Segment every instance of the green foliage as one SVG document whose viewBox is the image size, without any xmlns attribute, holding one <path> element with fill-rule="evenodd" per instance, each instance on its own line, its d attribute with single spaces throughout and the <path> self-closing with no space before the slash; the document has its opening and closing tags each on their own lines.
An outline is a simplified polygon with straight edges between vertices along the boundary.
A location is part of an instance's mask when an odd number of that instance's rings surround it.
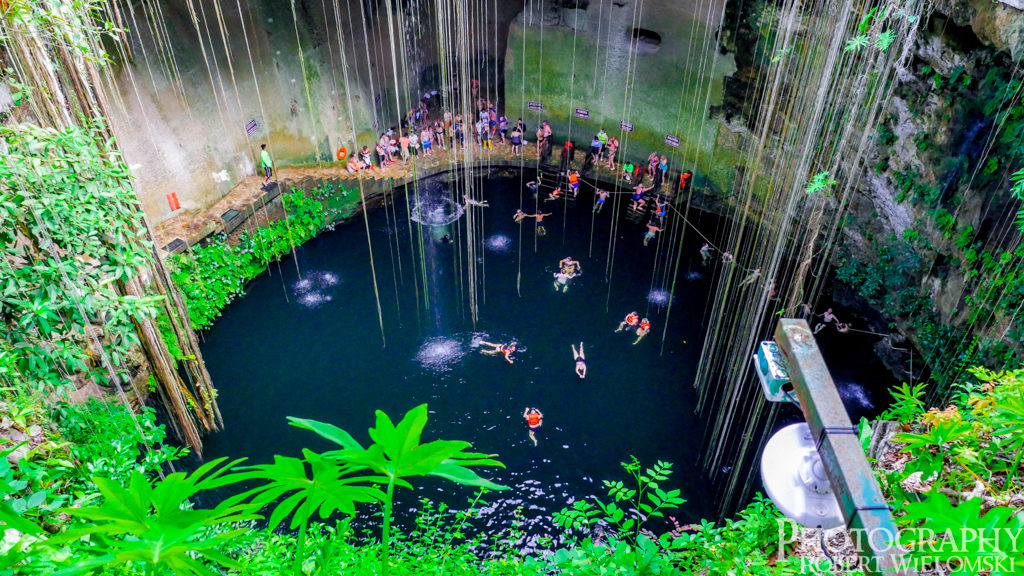
<svg viewBox="0 0 1024 576">
<path fill-rule="evenodd" d="M 890 147 L 898 141 L 898 137 L 888 124 L 892 120 L 887 118 L 887 121 L 878 125 L 876 129 L 877 133 L 877 140 L 880 145 L 884 147 Z"/>
<path fill-rule="evenodd" d="M 876 39 L 875 44 L 876 47 L 883 52 L 887 51 L 887 50 L 895 40 L 895 32 L 891 30 L 887 30 L 880 33 Z"/>
<path fill-rule="evenodd" d="M 924 398 L 927 388 L 927 384 L 923 382 L 912 384 L 904 382 L 890 389 L 890 393 L 893 397 L 894 401 L 887 410 L 878 417 L 884 420 L 894 420 L 904 423 L 914 422 L 918 416 L 924 412 L 925 406 Z"/>
<path fill-rule="evenodd" d="M 64 513 L 87 521 L 87 525 L 67 531 L 51 541 L 55 543 L 73 543 L 86 557 L 56 575 L 85 573 L 114 564 L 137 563 L 166 567 L 178 576 L 213 575 L 213 571 L 198 559 L 202 558 L 227 568 L 238 568 L 239 563 L 217 550 L 223 543 L 246 532 L 247 528 L 236 528 L 211 535 L 210 529 L 257 518 L 258 504 L 246 503 L 238 496 L 228 498 L 211 509 L 193 509 L 188 501 L 200 492 L 228 485 L 239 480 L 227 471 L 239 461 L 230 462 L 217 469 L 226 459 L 221 458 L 203 465 L 191 474 L 173 473 L 155 485 L 142 473 L 134 473 L 127 487 L 106 478 L 93 478 L 105 501 L 98 506 L 65 508 Z M 87 535 L 89 544 L 81 542 Z"/>
<path fill-rule="evenodd" d="M 1014 173 L 1011 179 L 1012 184 L 1011 189 L 1011 193 L 1012 197 L 1020 201 L 1024 201 L 1024 168 Z M 1015 224 L 1023 235 L 1024 233 L 1024 206 L 1018 209 L 1015 218 Z"/>
<path fill-rule="evenodd" d="M 118 368 L 140 344 L 135 323 L 155 316 L 162 296 L 130 296 L 118 287 L 132 280 L 153 261 L 152 246 L 145 238 L 142 216 L 132 188 L 131 175 L 118 153 L 106 146 L 102 122 L 94 121 L 57 131 L 26 124 L 3 125 L 0 134 L 7 146 L 0 168 L 0 178 L 5 184 L 0 193 L 0 322 L 0 347 L 19 350 L 1 378 L 32 389 L 62 389 L 69 382 L 68 375 L 82 373 L 102 384 L 109 380 L 109 373 L 99 364 L 100 354 Z"/>
<path fill-rule="evenodd" d="M 945 495 L 933 491 L 922 501 L 908 504 L 903 522 L 914 525 L 916 529 L 904 531 L 901 542 L 909 548 L 911 556 L 930 561 L 946 562 L 952 560 L 962 564 L 956 574 L 976 574 L 984 570 L 992 576 L 1011 576 L 1019 573 L 1019 566 L 1024 565 L 1024 520 L 1014 508 L 995 507 L 981 514 L 982 498 L 973 498 L 954 506 Z"/>
<path fill-rule="evenodd" d="M 252 232 L 247 231 L 240 234 L 238 245 L 231 245 L 224 236 L 216 238 L 209 244 L 172 257 L 172 278 L 182 291 L 193 327 L 197 329 L 207 329 L 220 315 L 225 307 L 242 294 L 247 283 L 264 271 L 269 264 L 316 235 L 325 226 L 326 218 L 322 205 L 317 200 L 306 197 L 302 192 L 297 191 L 281 197 L 288 217 Z"/>
<path fill-rule="evenodd" d="M 822 190 L 826 190 L 837 183 L 837 181 L 829 179 L 829 172 L 825 171 L 814 175 L 807 185 L 806 190 L 806 194 L 813 194 Z"/>
<path fill-rule="evenodd" d="M 866 34 L 860 34 L 848 40 L 845 45 L 844 52 L 849 52 L 861 49 L 869 44 L 870 40 Z"/>
</svg>

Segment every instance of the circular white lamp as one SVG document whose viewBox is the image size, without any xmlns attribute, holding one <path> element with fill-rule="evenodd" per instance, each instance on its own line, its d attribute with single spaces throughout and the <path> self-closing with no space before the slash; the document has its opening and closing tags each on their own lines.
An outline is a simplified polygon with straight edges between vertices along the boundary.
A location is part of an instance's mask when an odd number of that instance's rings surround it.
<svg viewBox="0 0 1024 576">
<path fill-rule="evenodd" d="M 768 441 L 762 454 L 761 465 L 762 480 L 768 496 L 784 515 L 805 527 L 828 529 L 844 525 L 844 520 L 837 500 L 832 491 L 809 427 L 806 423 L 797 423 L 779 430 Z"/>
</svg>

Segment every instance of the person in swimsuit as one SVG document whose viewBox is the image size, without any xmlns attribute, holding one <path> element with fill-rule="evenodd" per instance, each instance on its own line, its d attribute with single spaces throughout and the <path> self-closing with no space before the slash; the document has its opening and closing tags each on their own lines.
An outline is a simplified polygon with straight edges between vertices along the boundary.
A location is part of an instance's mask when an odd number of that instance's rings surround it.
<svg viewBox="0 0 1024 576">
<path fill-rule="evenodd" d="M 645 234 L 643 240 L 643 245 L 647 246 L 651 240 L 655 238 L 657 232 L 663 231 L 663 229 L 656 226 L 652 220 L 646 225 L 648 230 Z"/>
<path fill-rule="evenodd" d="M 643 318 L 640 322 L 638 327 L 636 331 L 637 339 L 633 342 L 633 346 L 637 344 L 649 333 L 651 326 L 650 322 L 647 318 Z"/>
<path fill-rule="evenodd" d="M 628 314 L 615 331 L 616 332 L 620 332 L 624 330 L 632 330 L 636 329 L 640 319 L 639 314 L 635 311 L 633 311 Z"/>
<path fill-rule="evenodd" d="M 533 216 L 525 213 L 520 209 L 518 209 L 513 217 L 514 222 L 521 223 L 522 219 Z"/>
<path fill-rule="evenodd" d="M 535 446 L 537 446 L 536 432 L 539 431 L 542 425 L 543 415 L 537 408 L 525 408 L 523 416 L 527 422 L 529 430 L 529 437 Z"/>
<path fill-rule="evenodd" d="M 568 286 L 568 282 L 572 279 L 579 275 L 575 273 L 568 273 L 561 271 L 553 274 L 555 281 L 553 284 L 556 292 L 560 290 L 564 293 L 567 292 Z"/>
<path fill-rule="evenodd" d="M 647 187 L 643 187 L 642 183 L 638 183 L 638 185 L 633 187 L 632 201 L 631 210 L 636 211 L 643 209 L 646 204 L 646 200 L 643 198 L 645 193 L 653 188 L 653 186 Z"/>
<path fill-rule="evenodd" d="M 584 354 L 583 342 L 581 340 L 578 352 L 573 344 L 572 346 L 571 344 L 575 363 L 575 370 L 578 376 L 582 379 L 584 379 L 586 375 L 586 364 Z"/>
<path fill-rule="evenodd" d="M 722 262 L 728 264 L 734 262 L 734 256 L 729 252 L 724 252 L 721 258 Z"/>
<path fill-rule="evenodd" d="M 549 195 L 544 201 L 552 201 L 557 200 L 561 197 L 562 192 L 560 187 L 556 187 Z"/>
<path fill-rule="evenodd" d="M 518 155 L 521 153 L 522 137 L 522 133 L 517 126 L 511 132 L 509 135 L 511 144 L 512 152 L 513 155 Z"/>
<path fill-rule="evenodd" d="M 655 215 L 659 220 L 662 223 L 667 213 L 668 202 L 662 199 L 663 198 L 659 195 L 654 203 L 656 204 Z"/>
<path fill-rule="evenodd" d="M 514 340 L 508 344 L 499 344 L 481 341 L 479 345 L 489 347 L 489 349 L 481 350 L 481 354 L 492 355 L 502 354 L 505 360 L 510 364 L 514 363 L 512 356 L 516 350 L 517 344 Z"/>
<path fill-rule="evenodd" d="M 706 266 L 708 262 L 712 256 L 712 249 L 708 243 L 704 243 L 700 251 L 700 255 L 702 259 L 702 265 Z"/>
<path fill-rule="evenodd" d="M 571 257 L 566 257 L 559 262 L 559 268 L 563 273 L 572 274 L 576 273 L 581 267 L 580 262 L 575 260 Z"/>
<path fill-rule="evenodd" d="M 470 198 L 468 195 L 464 197 L 465 205 L 467 209 L 471 207 L 477 207 L 486 208 L 490 206 L 487 200 L 481 201 Z"/>
<path fill-rule="evenodd" d="M 546 229 L 543 223 L 543 218 L 552 214 L 550 213 L 540 213 L 532 216 L 536 219 L 537 227 L 537 234 L 540 236 L 546 236 Z"/>
<path fill-rule="evenodd" d="M 606 202 L 609 192 L 607 191 L 598 189 L 596 192 L 596 196 L 595 203 L 593 210 L 596 213 L 600 213 L 604 206 Z"/>
<path fill-rule="evenodd" d="M 528 182 L 526 186 L 531 192 L 533 197 L 536 198 L 538 193 L 539 186 L 541 183 L 541 178 L 539 174 L 536 180 Z"/>
<path fill-rule="evenodd" d="M 608 164 L 608 170 L 614 170 L 615 166 L 614 157 L 619 145 L 617 138 L 612 137 L 608 142 L 605 148 L 607 152 Z"/>
</svg>

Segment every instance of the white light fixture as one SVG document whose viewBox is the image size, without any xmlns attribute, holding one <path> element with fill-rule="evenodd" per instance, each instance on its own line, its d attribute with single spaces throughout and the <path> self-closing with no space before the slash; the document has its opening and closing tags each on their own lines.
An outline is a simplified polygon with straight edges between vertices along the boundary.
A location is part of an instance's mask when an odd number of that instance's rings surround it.
<svg viewBox="0 0 1024 576">
<path fill-rule="evenodd" d="M 778 431 L 769 439 L 762 454 L 761 467 L 762 480 L 768 496 L 784 515 L 805 527 L 829 529 L 844 525 L 844 520 L 837 500 L 831 488 L 809 427 L 806 423 L 796 423 L 788 426 Z"/>
</svg>

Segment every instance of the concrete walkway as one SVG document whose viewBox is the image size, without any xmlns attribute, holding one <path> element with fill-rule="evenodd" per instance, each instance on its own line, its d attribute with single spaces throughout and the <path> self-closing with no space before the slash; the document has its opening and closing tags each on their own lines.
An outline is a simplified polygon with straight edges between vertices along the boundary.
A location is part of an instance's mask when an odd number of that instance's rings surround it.
<svg viewBox="0 0 1024 576">
<path fill-rule="evenodd" d="M 190 211 L 183 210 L 156 226 L 154 232 L 157 245 L 172 253 L 179 252 L 213 234 L 223 232 L 229 233 L 253 214 L 282 193 L 290 191 L 292 186 L 307 191 L 311 182 L 330 182 L 350 190 L 359 188 L 362 181 L 367 198 L 398 185 L 460 167 L 464 155 L 454 158 L 450 150 L 435 149 L 432 156 L 421 155 L 385 168 L 377 168 L 350 174 L 342 162 L 326 163 L 320 166 L 281 167 L 277 172 L 276 188 L 272 180 L 269 190 L 263 187 L 263 176 L 249 175 L 217 202 L 204 210 Z M 478 144 L 473 144 L 474 167 L 537 167 L 536 143 L 531 143 L 523 147 L 523 156 L 512 156 L 510 145 L 502 145 L 496 141 L 493 152 L 484 151 Z M 606 164 L 587 176 L 615 180 L 615 171 L 609 170 Z M 587 151 L 578 149 L 572 166 L 577 167 L 582 164 Z M 559 161 L 562 151 L 555 149 L 551 156 L 551 161 Z M 545 168 L 555 169 L 557 165 L 544 164 Z"/>
</svg>

